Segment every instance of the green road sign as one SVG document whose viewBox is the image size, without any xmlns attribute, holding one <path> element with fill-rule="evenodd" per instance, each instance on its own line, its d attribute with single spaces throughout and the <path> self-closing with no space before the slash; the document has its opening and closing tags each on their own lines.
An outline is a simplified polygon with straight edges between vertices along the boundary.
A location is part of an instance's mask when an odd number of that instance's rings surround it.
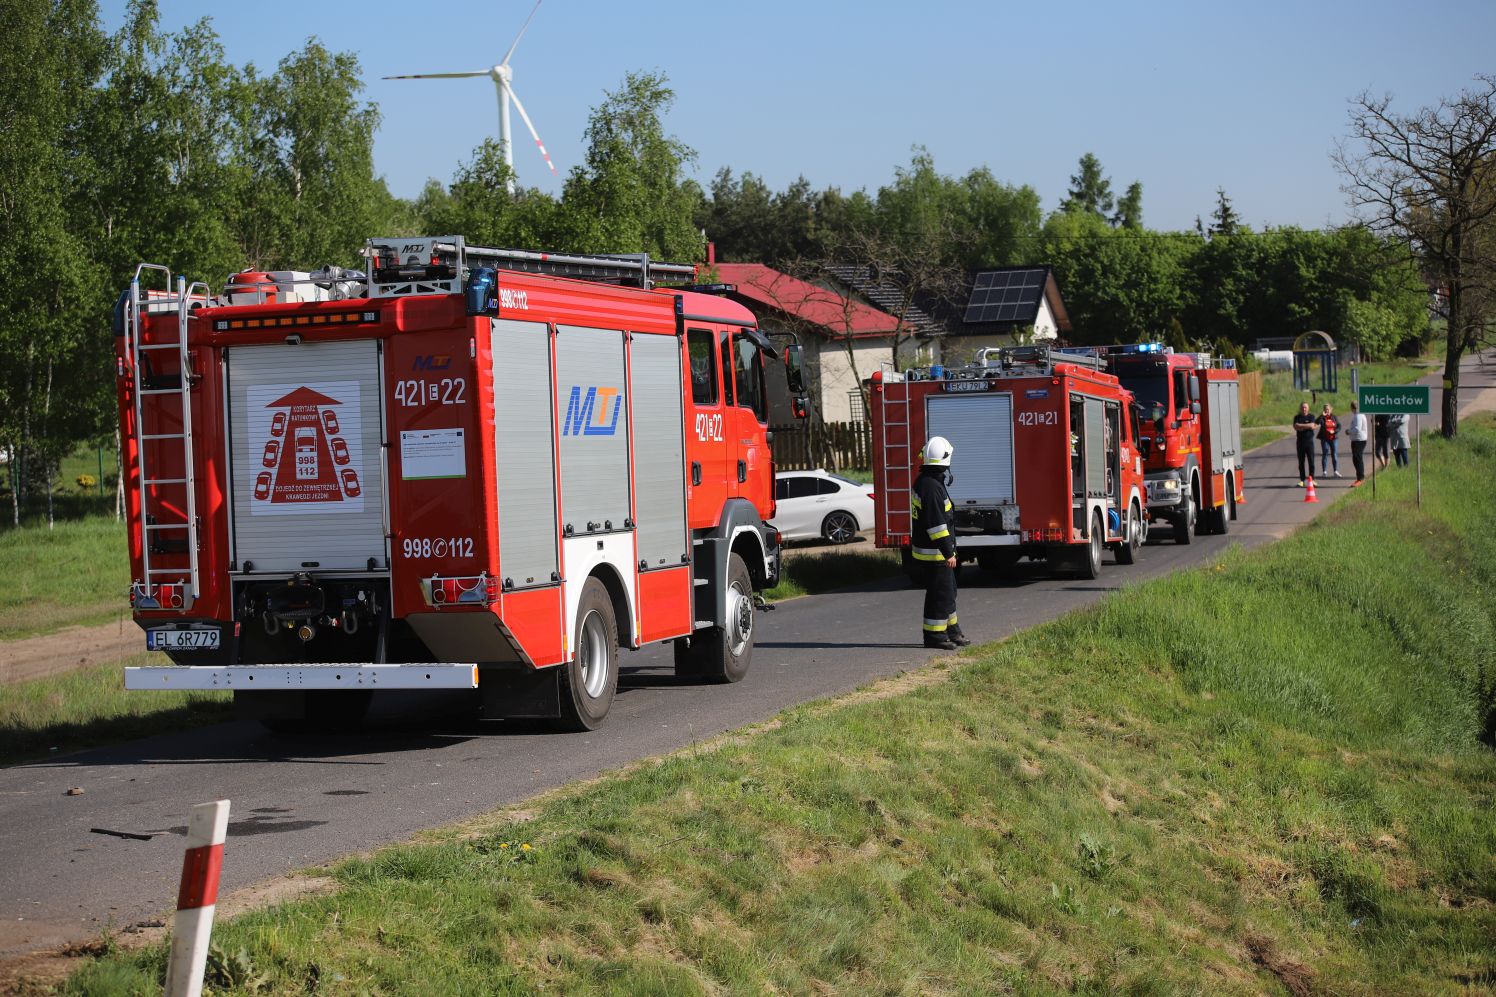
<svg viewBox="0 0 1496 997">
<path fill-rule="evenodd" d="M 1358 404 L 1361 412 L 1377 414 L 1431 414 L 1430 387 L 1415 385 L 1400 386 L 1363 385 L 1358 390 Z"/>
</svg>

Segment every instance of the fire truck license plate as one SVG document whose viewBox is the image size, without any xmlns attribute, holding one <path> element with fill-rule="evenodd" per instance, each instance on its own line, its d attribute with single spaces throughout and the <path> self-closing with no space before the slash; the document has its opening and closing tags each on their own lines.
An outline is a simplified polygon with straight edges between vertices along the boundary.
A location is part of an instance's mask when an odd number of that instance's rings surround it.
<svg viewBox="0 0 1496 997">
<path fill-rule="evenodd" d="M 204 649 L 218 649 L 220 645 L 220 631 L 216 629 L 159 629 L 147 631 L 147 650 Z"/>
</svg>

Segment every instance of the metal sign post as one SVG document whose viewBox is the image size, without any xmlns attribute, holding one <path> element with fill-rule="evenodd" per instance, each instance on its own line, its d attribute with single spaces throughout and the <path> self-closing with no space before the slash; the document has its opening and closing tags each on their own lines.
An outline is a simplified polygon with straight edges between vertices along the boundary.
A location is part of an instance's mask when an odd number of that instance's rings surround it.
<svg viewBox="0 0 1496 997">
<path fill-rule="evenodd" d="M 1416 455 L 1416 503 L 1421 508 L 1421 443 L 1418 427 L 1417 416 L 1431 413 L 1431 388 L 1421 385 L 1363 386 L 1358 389 L 1358 406 L 1361 412 L 1376 414 L 1399 414 L 1413 417 L 1412 429 Z M 1375 454 L 1373 464 L 1373 497 L 1375 497 Z"/>
</svg>

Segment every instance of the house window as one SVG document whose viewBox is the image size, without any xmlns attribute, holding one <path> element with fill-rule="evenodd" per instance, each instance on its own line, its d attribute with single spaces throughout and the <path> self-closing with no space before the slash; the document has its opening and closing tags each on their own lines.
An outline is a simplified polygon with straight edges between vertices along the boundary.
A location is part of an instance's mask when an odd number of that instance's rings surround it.
<svg viewBox="0 0 1496 997">
<path fill-rule="evenodd" d="M 849 392 L 849 420 L 853 422 L 862 422 L 867 420 L 867 416 L 864 397 L 861 391 L 855 389 Z"/>
</svg>

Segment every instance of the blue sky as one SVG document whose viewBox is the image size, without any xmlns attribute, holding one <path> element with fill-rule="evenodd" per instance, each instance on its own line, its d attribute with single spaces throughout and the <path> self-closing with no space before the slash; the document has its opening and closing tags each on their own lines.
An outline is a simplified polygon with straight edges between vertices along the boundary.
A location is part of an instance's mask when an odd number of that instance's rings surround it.
<svg viewBox="0 0 1496 997">
<path fill-rule="evenodd" d="M 1082 152 L 1095 152 L 1119 192 L 1135 179 L 1143 182 L 1146 224 L 1181 229 L 1210 211 L 1220 185 L 1249 224 L 1319 226 L 1344 221 L 1349 212 L 1328 156 L 1346 128 L 1348 98 L 1364 89 L 1395 94 L 1397 108 L 1410 111 L 1460 90 L 1479 72 L 1496 72 L 1496 2 L 1436 0 L 1419 5 L 1380 2 L 1134 3 L 787 2 L 642 4 L 585 0 L 545 0 L 514 57 L 515 85 L 563 177 L 581 159 L 587 114 L 631 70 L 662 70 L 678 94 L 666 127 L 698 153 L 697 178 L 705 185 L 721 165 L 756 173 L 778 190 L 802 174 L 814 185 L 877 191 L 919 144 L 930 151 L 940 172 L 958 175 L 985 164 L 1003 182 L 1033 185 L 1048 211 L 1059 203 Z M 381 81 L 385 74 L 481 70 L 502 58 L 534 0 L 433 4 L 208 4 L 161 0 L 163 29 L 175 30 L 208 13 L 232 61 L 269 69 L 313 34 L 331 49 L 357 54 L 366 80 L 365 97 L 382 111 L 374 161 L 395 194 L 412 197 L 430 176 L 446 182 L 482 139 L 497 133 L 495 90 L 487 80 Z M 523 184 L 560 191 L 514 116 L 516 168 Z M 110 30 L 124 17 L 122 0 L 107 0 L 102 13 Z"/>
</svg>

